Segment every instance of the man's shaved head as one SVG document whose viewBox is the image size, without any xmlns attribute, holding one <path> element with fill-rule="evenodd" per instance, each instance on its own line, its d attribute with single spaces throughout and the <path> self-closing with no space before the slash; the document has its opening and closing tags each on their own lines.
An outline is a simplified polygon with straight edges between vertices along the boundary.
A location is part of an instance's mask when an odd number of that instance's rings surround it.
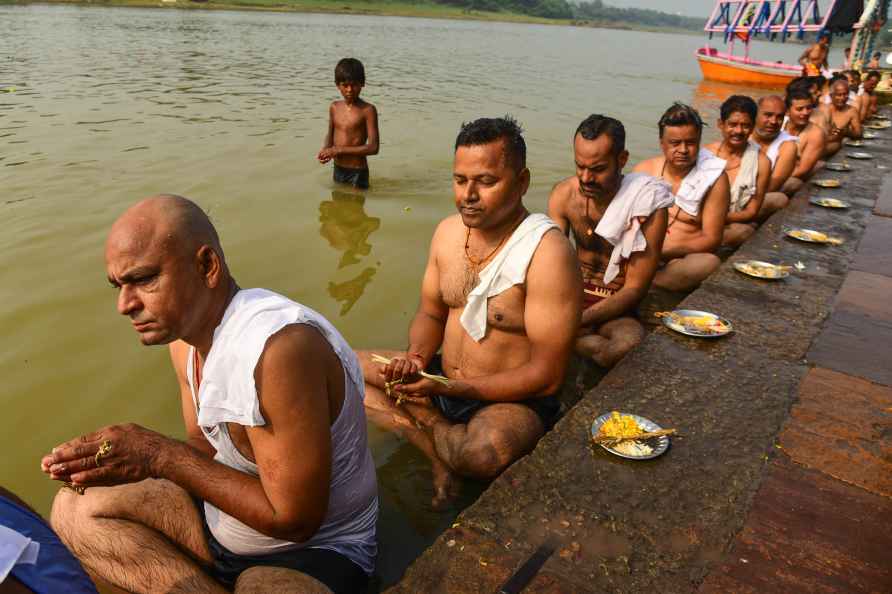
<svg viewBox="0 0 892 594">
<path fill-rule="evenodd" d="M 761 109 L 763 105 L 767 108 L 768 106 L 772 106 L 776 105 L 781 108 L 785 111 L 786 107 L 785 102 L 783 98 L 777 95 L 770 95 L 762 97 L 758 100 L 758 107 Z"/>
<path fill-rule="evenodd" d="M 195 203 L 184 197 L 171 194 L 160 194 L 140 201 L 131 207 L 120 216 L 113 225 L 108 239 L 109 243 L 122 241 L 131 243 L 139 242 L 143 248 L 158 241 L 167 249 L 183 250 L 193 252 L 203 245 L 207 245 L 215 249 L 222 258 L 223 254 L 218 234 L 205 212 Z"/>
<path fill-rule="evenodd" d="M 143 344 L 164 344 L 178 339 L 203 341 L 219 322 L 230 297 L 237 288 L 227 269 L 216 230 L 203 210 L 193 202 L 181 196 L 165 194 L 144 199 L 128 209 L 114 222 L 106 243 L 105 256 L 109 283 L 118 289 L 118 312 L 129 317 Z"/>
</svg>

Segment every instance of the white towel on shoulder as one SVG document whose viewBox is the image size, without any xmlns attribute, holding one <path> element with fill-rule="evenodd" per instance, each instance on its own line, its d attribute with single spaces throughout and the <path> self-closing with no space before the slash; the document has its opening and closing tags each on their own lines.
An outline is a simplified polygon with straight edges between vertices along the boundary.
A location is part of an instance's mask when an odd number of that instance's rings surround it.
<svg viewBox="0 0 892 594">
<path fill-rule="evenodd" d="M 750 141 L 741 159 L 740 167 L 736 177 L 730 188 L 730 197 L 729 212 L 738 212 L 744 209 L 749 201 L 755 193 L 757 184 L 759 156 L 760 148 Z"/>
<path fill-rule="evenodd" d="M 639 217 L 648 217 L 657 209 L 671 206 L 674 199 L 670 187 L 664 180 L 640 173 L 633 173 L 625 176 L 616 195 L 610 203 L 594 231 L 614 246 L 604 276 L 604 284 L 608 284 L 619 274 L 622 261 L 628 259 L 633 252 L 645 250 L 647 245 L 646 239 L 640 228 Z"/>
<path fill-rule="evenodd" d="M 675 198 L 675 204 L 681 209 L 693 217 L 698 216 L 704 196 L 723 172 L 727 162 L 707 150 L 701 149 L 698 154 L 697 162 L 694 168 L 683 178 Z"/>
<path fill-rule="evenodd" d="M 495 257 L 479 274 L 479 283 L 468 295 L 460 322 L 469 335 L 478 342 L 485 336 L 487 324 L 487 305 L 488 299 L 501 293 L 513 286 L 524 282 L 530 261 L 544 234 L 552 228 L 560 228 L 546 214 L 533 213 L 521 222 L 500 252 Z"/>
</svg>

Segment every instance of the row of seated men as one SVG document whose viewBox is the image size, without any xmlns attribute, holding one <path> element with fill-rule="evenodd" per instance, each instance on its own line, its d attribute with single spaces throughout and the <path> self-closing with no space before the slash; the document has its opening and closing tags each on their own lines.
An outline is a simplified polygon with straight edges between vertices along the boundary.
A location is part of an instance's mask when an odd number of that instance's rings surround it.
<svg viewBox="0 0 892 594">
<path fill-rule="evenodd" d="M 674 103 L 657 122 L 661 153 L 624 174 L 629 156 L 623 123 L 601 114 L 584 118 L 572 137 L 576 173 L 554 186 L 546 214 L 529 212 L 522 201 L 531 181 L 522 131 L 512 118 L 482 118 L 463 125 L 455 141 L 452 180 L 455 214 L 442 220 L 434 231 L 405 348 L 355 350 L 330 322 L 308 307 L 266 289 L 241 289 L 230 271 L 216 230 L 202 209 L 186 198 L 161 194 L 133 205 L 114 223 L 104 249 L 108 279 L 118 292 L 117 312 L 129 318 L 143 345 L 167 344 L 178 383 L 187 438 L 181 441 L 133 424 L 107 426 L 54 447 L 40 462 L 48 477 L 71 485 L 57 494 L 51 525 L 89 573 L 128 591 L 363 592 L 376 563 L 377 481 L 366 435 L 366 418 L 405 437 L 431 460 L 434 507 L 449 505 L 464 477 L 489 480 L 532 449 L 561 413 L 557 395 L 573 350 L 608 368 L 642 340 L 643 329 L 634 312 L 652 284 L 674 290 L 690 290 L 717 268 L 719 247 L 738 244 L 819 167 L 834 133 L 810 121 L 817 100 L 803 83 L 796 83 L 784 98 L 731 96 L 721 107 L 718 142 L 701 147 L 703 122 L 694 108 Z M 835 81 L 830 88 L 832 126 L 857 135 L 858 126 L 842 124 L 836 95 L 844 87 Z"/>
</svg>

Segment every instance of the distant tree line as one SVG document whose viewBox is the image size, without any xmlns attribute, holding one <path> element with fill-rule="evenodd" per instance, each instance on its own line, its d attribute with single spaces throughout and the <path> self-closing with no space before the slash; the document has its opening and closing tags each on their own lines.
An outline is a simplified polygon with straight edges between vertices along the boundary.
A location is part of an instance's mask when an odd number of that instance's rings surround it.
<svg viewBox="0 0 892 594">
<path fill-rule="evenodd" d="M 649 9 L 621 8 L 607 5 L 601 0 L 593 0 L 581 2 L 569 2 L 565 0 L 434 0 L 441 3 L 473 10 L 500 12 L 505 11 L 514 12 L 546 18 L 572 19 L 610 26 L 635 25 L 657 28 L 702 29 L 704 19 L 697 19 Z"/>
</svg>

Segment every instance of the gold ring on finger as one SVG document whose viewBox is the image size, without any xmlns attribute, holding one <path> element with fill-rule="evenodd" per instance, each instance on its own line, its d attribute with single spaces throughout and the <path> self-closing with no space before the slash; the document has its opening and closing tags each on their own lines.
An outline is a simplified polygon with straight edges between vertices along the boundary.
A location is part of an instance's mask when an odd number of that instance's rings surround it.
<svg viewBox="0 0 892 594">
<path fill-rule="evenodd" d="M 101 459 L 106 456 L 110 454 L 112 450 L 112 446 L 110 441 L 106 440 L 102 442 L 102 443 L 94 458 L 95 464 L 97 468 L 101 466 Z"/>
</svg>

